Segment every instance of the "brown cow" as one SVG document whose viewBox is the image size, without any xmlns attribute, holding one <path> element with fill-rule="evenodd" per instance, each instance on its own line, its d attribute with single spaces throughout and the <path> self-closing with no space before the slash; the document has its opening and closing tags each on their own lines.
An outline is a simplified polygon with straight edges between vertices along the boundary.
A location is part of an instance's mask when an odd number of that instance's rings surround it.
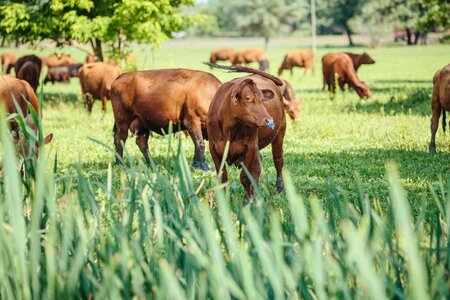
<svg viewBox="0 0 450 300">
<path fill-rule="evenodd" d="M 265 60 L 265 50 L 261 48 L 249 48 L 245 49 L 236 51 L 233 60 L 231 60 L 232 65 L 236 65 L 249 64 L 253 62 L 257 62 L 259 63 L 261 68 L 261 62 Z M 268 66 L 268 62 L 267 60 L 267 64 Z"/>
<path fill-rule="evenodd" d="M 283 102 L 285 109 L 289 116 L 293 121 L 297 121 L 299 119 L 300 109 L 300 105 L 301 101 L 296 98 L 295 92 L 291 84 L 286 80 L 282 79 L 283 85 L 280 89 L 283 96 Z"/>
<path fill-rule="evenodd" d="M 16 56 L 13 53 L 9 52 L 5 52 L 0 55 L 0 61 L 2 68 L 2 72 L 5 74 L 9 74 L 14 67 L 17 60 Z"/>
<path fill-rule="evenodd" d="M 150 131 L 161 134 L 168 131 L 169 123 L 172 122 L 174 132 L 181 130 L 187 130 L 194 143 L 195 151 L 193 166 L 204 170 L 208 169 L 204 154 L 204 143 L 203 138 L 207 138 L 206 126 L 208 110 L 210 103 L 221 83 L 216 77 L 209 73 L 200 71 L 184 69 L 161 69 L 163 70 L 141 71 L 122 74 L 113 84 L 111 90 L 111 98 L 115 121 L 114 129 L 115 133 L 115 144 L 118 155 L 122 158 L 123 152 L 122 144 L 127 140 L 128 130 L 137 135 L 136 142 L 144 156 L 147 163 L 151 162 L 148 153 L 148 140 Z M 118 158 L 116 163 L 121 163 Z"/>
<path fill-rule="evenodd" d="M 323 88 L 327 85 L 329 90 L 332 94 L 332 99 L 334 96 L 336 88 L 335 83 L 335 75 L 341 89 L 343 89 L 346 83 L 347 85 L 355 90 L 361 98 L 371 97 L 371 92 L 368 86 L 358 78 L 353 63 L 351 59 L 347 54 L 341 53 L 328 53 L 322 57 L 323 84 L 324 82 Z"/>
<path fill-rule="evenodd" d="M 443 116 L 442 127 L 445 134 L 446 120 L 446 111 L 450 111 L 450 63 L 444 67 L 436 72 L 433 78 L 433 83 L 432 102 L 431 104 L 432 108 L 431 131 L 431 139 L 429 147 L 429 153 L 433 154 L 436 153 L 435 137 L 438 127 L 439 119 L 442 111 Z"/>
<path fill-rule="evenodd" d="M 218 61 L 228 61 L 232 62 L 234 58 L 235 54 L 235 50 L 232 48 L 220 48 L 212 51 L 210 57 L 210 63 L 215 63 Z"/>
<path fill-rule="evenodd" d="M 78 75 L 79 69 L 84 65 L 82 64 L 74 64 L 72 65 L 68 65 L 48 68 L 48 71 L 45 79 L 44 80 L 44 84 L 50 81 L 51 81 L 53 85 L 55 81 L 58 82 L 62 82 L 67 83 L 69 82 L 71 77 L 78 77 Z"/>
<path fill-rule="evenodd" d="M 363 64 L 373 64 L 376 62 L 365 52 L 362 54 L 356 54 L 349 52 L 343 52 L 346 54 L 351 58 L 354 65 L 355 71 L 357 71 L 359 67 Z"/>
<path fill-rule="evenodd" d="M 286 53 L 283 61 L 278 71 L 278 75 L 281 75 L 284 70 L 290 70 L 292 77 L 293 73 L 293 68 L 296 67 L 304 68 L 305 70 L 304 74 L 306 75 L 307 69 L 311 69 L 314 76 L 315 68 L 315 55 L 314 51 L 310 50 L 294 50 Z"/>
<path fill-rule="evenodd" d="M 244 67 L 234 66 L 227 69 L 255 74 L 235 79 L 222 85 L 217 92 L 211 104 L 208 114 L 208 127 L 209 147 L 217 172 L 220 171 L 221 162 L 225 154 L 226 145 L 229 141 L 229 148 L 226 159 L 227 165 L 245 166 L 257 183 L 261 170 L 259 150 L 272 143 L 272 153 L 277 175 L 276 189 L 280 193 L 284 188 L 282 177 L 282 170 L 284 161 L 283 154 L 283 141 L 286 129 L 286 119 L 280 87 L 284 84 L 280 79 L 260 71 Z M 253 194 L 253 186 L 243 169 L 240 175 L 240 180 L 244 187 L 247 201 Z M 222 182 L 226 182 L 229 178 L 225 166 L 221 175 Z"/>
<path fill-rule="evenodd" d="M 94 54 L 92 53 L 88 53 L 86 58 L 85 61 L 87 63 L 92 63 L 97 61 L 97 60 Z"/>
<path fill-rule="evenodd" d="M 26 125 L 36 133 L 37 132 L 37 128 L 32 117 L 27 105 L 27 101 L 31 104 L 35 111 L 39 115 L 39 103 L 37 97 L 29 83 L 23 80 L 18 79 L 8 75 L 2 75 L 0 78 L 0 103 L 5 106 L 6 112 L 10 114 L 18 112 L 14 103 L 14 98 L 20 108 L 25 119 Z M 16 121 L 11 120 L 9 125 L 11 129 L 14 142 L 22 155 L 28 155 L 28 144 L 20 130 Z M 53 135 L 49 134 L 43 141 L 45 145 L 52 140 Z M 36 144 L 35 155 L 39 154 L 37 149 L 38 145 Z"/>
<path fill-rule="evenodd" d="M 45 65 L 49 68 L 53 67 L 57 67 L 66 65 L 77 64 L 77 61 L 76 61 L 71 57 L 67 55 L 59 54 L 55 53 L 47 57 L 41 57 L 42 60 Z"/>
<path fill-rule="evenodd" d="M 22 57 L 18 59 L 15 65 L 16 75 L 17 78 L 27 81 L 32 87 L 35 93 L 39 84 L 40 74 L 41 74 L 42 62 L 40 58 L 34 55 L 28 55 Z"/>
<path fill-rule="evenodd" d="M 115 79 L 122 73 L 119 67 L 103 62 L 96 62 L 94 63 L 86 64 L 81 67 L 78 74 L 79 75 L 82 92 L 88 110 L 90 113 L 95 99 L 98 99 L 102 101 L 102 110 L 106 112 L 106 105 L 107 99 L 111 99 L 110 94 L 111 86 Z"/>
</svg>

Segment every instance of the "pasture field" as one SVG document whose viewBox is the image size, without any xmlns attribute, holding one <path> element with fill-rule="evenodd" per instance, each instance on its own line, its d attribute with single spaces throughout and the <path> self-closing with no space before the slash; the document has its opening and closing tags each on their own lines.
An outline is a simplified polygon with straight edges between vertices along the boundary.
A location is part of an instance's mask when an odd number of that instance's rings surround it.
<svg viewBox="0 0 450 300">
<path fill-rule="evenodd" d="M 424 47 L 388 47 L 376 49 L 329 47 L 319 48 L 315 75 L 296 68 L 292 77 L 287 71 L 282 77 L 290 81 L 302 103 L 301 119 L 295 123 L 289 120 L 284 145 L 286 180 L 286 193 L 275 194 L 276 175 L 269 148 L 262 150 L 264 170 L 260 179 L 260 191 L 251 205 L 243 206 L 244 193 L 239 180 L 239 170 L 232 167 L 226 196 L 218 188 L 211 158 L 206 152 L 211 171 L 205 172 L 192 169 L 193 143 L 182 134 L 164 137 L 155 135 L 149 139 L 149 151 L 154 163 L 147 168 L 132 136 L 126 141 L 127 166 L 114 166 L 113 119 L 111 105 L 103 114 L 100 102 L 95 103 L 91 116 L 84 109 L 77 78 L 69 84 L 45 85 L 42 90 L 44 135 L 53 132 L 54 139 L 32 169 L 36 178 L 21 183 L 14 172 L 13 161 L 6 162 L 0 192 L 4 205 L 0 205 L 0 218 L 4 223 L 0 231 L 0 294 L 6 298 L 17 296 L 57 298 L 63 296 L 110 298 L 147 297 L 165 299 L 237 298 L 242 299 L 325 298 L 444 298 L 449 296 L 448 275 L 450 271 L 450 138 L 442 133 L 441 124 L 437 136 L 437 155 L 428 155 L 432 78 L 435 71 L 450 62 L 450 46 L 432 45 Z M 372 90 L 373 98 L 361 101 L 354 91 L 339 92 L 333 102 L 322 88 L 320 57 L 328 51 L 368 52 L 377 63 L 362 66 L 357 74 Z M 136 47 L 139 69 L 183 67 L 209 71 L 201 62 L 208 60 L 211 48 L 204 44 L 180 47 L 171 43 L 153 53 L 142 47 Z M 285 52 L 295 47 L 275 46 L 269 50 L 270 72 L 275 73 Z M 214 70 L 213 74 L 223 81 L 239 76 Z M 77 49 L 63 49 L 81 61 L 85 55 Z M 5 156 L 11 154 L 2 129 Z M 21 53 L 51 53 L 48 49 L 43 52 L 20 49 Z M 24 198 L 23 208 L 12 203 L 18 198 Z"/>
</svg>

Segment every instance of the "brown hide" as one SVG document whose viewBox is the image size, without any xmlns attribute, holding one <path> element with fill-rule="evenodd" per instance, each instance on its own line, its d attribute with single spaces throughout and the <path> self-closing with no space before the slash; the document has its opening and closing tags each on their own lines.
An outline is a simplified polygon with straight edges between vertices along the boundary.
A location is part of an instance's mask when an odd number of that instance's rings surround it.
<svg viewBox="0 0 450 300">
<path fill-rule="evenodd" d="M 293 68 L 296 67 L 305 68 L 305 75 L 307 70 L 307 69 L 311 69 L 314 75 L 315 63 L 315 53 L 311 50 L 294 50 L 286 53 L 283 61 L 278 71 L 278 75 L 281 75 L 284 70 L 291 70 L 291 77 L 293 73 Z"/>
<path fill-rule="evenodd" d="M 141 71 L 123 74 L 112 84 L 111 98 L 115 121 L 115 143 L 118 154 L 122 157 L 123 151 L 122 143 L 126 141 L 129 130 L 137 136 L 136 141 L 148 164 L 150 160 L 148 150 L 148 140 L 150 131 L 162 134 L 168 131 L 169 123 L 172 122 L 174 132 L 181 130 L 187 130 L 195 145 L 194 167 L 208 169 L 204 156 L 204 138 L 207 138 L 206 127 L 208 110 L 210 103 L 221 83 L 216 77 L 209 73 L 200 71 L 184 69 L 161 69 L 163 70 Z"/>
<path fill-rule="evenodd" d="M 9 74 L 14 67 L 16 63 L 17 59 L 15 55 L 13 53 L 9 52 L 5 52 L 0 55 L 0 61 L 2 68 L 3 75 L 4 74 Z"/>
<path fill-rule="evenodd" d="M 78 75 L 79 69 L 84 65 L 82 64 L 75 64 L 71 65 L 68 65 L 48 68 L 48 71 L 45 79 L 44 80 L 44 84 L 51 80 L 52 84 L 55 82 L 62 82 L 67 83 L 69 82 L 71 77 L 78 77 Z"/>
<path fill-rule="evenodd" d="M 274 163 L 277 173 L 277 191 L 283 191 L 282 171 L 283 165 L 283 141 L 286 129 L 286 120 L 282 94 L 280 87 L 271 80 L 259 75 L 255 74 L 235 79 L 222 85 L 217 92 L 211 104 L 208 115 L 208 125 L 209 147 L 217 172 L 219 172 L 220 165 L 223 158 L 227 141 L 231 142 L 226 160 L 228 165 L 239 165 L 244 164 L 257 183 L 261 170 L 261 166 L 259 150 L 271 144 Z M 246 199 L 250 198 L 254 192 L 251 183 L 244 170 L 241 170 L 240 179 L 245 191 Z M 221 177 L 223 182 L 228 181 L 228 174 L 225 166 Z M 271 123 L 275 125 L 274 129 L 269 128 Z M 264 118 L 267 122 L 261 122 Z"/>
<path fill-rule="evenodd" d="M 4 105 L 6 112 L 10 114 L 18 112 L 14 103 L 14 98 L 22 112 L 26 122 L 29 127 L 36 132 L 37 128 L 32 118 L 29 110 L 27 106 L 27 101 L 31 104 L 36 113 L 39 115 L 39 103 L 36 95 L 29 83 L 23 80 L 18 79 L 8 75 L 2 75 L 0 78 L 0 101 L 1 105 Z M 25 147 L 29 144 L 24 140 L 19 139 L 24 137 L 19 133 L 19 127 L 15 121 L 11 119 L 10 123 L 10 127 L 13 132 L 14 141 L 17 147 L 20 143 Z M 52 133 L 44 139 L 44 145 L 50 142 L 52 138 Z M 27 155 L 28 149 L 26 148 L 25 149 L 21 149 L 23 154 Z M 36 155 L 37 153 L 37 144 L 36 146 Z"/>
<path fill-rule="evenodd" d="M 215 63 L 218 61 L 228 61 L 232 62 L 234 58 L 235 52 L 236 51 L 232 48 L 220 48 L 212 51 L 210 57 L 210 61 L 211 63 Z"/>
<path fill-rule="evenodd" d="M 28 55 L 22 57 L 18 59 L 15 65 L 16 75 L 17 78 L 27 81 L 32 87 L 36 93 L 39 83 L 40 75 L 42 66 L 42 62 L 40 58 L 34 55 Z"/>
<path fill-rule="evenodd" d="M 114 81 L 121 73 L 121 71 L 119 67 L 103 62 L 94 62 L 96 63 L 85 64 L 80 68 L 78 73 L 82 92 L 88 111 L 91 112 L 94 101 L 97 99 L 102 101 L 102 110 L 106 112 L 106 105 L 107 99 L 110 99 L 110 94 L 111 86 Z"/>
<path fill-rule="evenodd" d="M 433 78 L 433 86 L 431 106 L 432 110 L 431 127 L 431 139 L 429 147 L 429 153 L 436 153 L 435 137 L 438 127 L 439 119 L 442 112 L 443 118 L 442 125 L 445 134 L 446 124 L 446 111 L 450 111 L 450 63 L 444 67 L 436 72 Z"/>
<path fill-rule="evenodd" d="M 289 116 L 293 121 L 297 121 L 299 118 L 300 110 L 301 112 L 300 106 L 301 100 L 297 99 L 295 92 L 291 84 L 286 80 L 282 79 L 283 83 L 283 85 L 280 89 L 283 96 L 283 99 L 284 107 Z"/>
<path fill-rule="evenodd" d="M 265 53 L 264 49 L 260 48 L 250 48 L 241 50 L 235 52 L 235 55 L 232 61 L 233 66 L 234 65 L 247 64 L 254 62 L 259 62 L 265 59 Z"/>
<path fill-rule="evenodd" d="M 46 57 L 41 57 L 42 60 L 45 65 L 49 68 L 53 67 L 57 67 L 66 65 L 77 64 L 77 61 L 76 61 L 71 57 L 67 55 L 57 54 L 56 53 Z"/>
<path fill-rule="evenodd" d="M 355 71 L 357 71 L 362 64 L 373 64 L 376 62 L 365 52 L 362 54 L 357 54 L 349 52 L 343 52 L 346 54 L 351 58 L 354 65 Z"/>
<path fill-rule="evenodd" d="M 92 53 L 88 53 L 85 60 L 86 63 L 92 63 L 97 61 L 97 60 L 94 54 Z"/>
<path fill-rule="evenodd" d="M 341 89 L 343 89 L 346 83 L 347 85 L 355 90 L 361 98 L 371 97 L 371 92 L 368 86 L 358 78 L 353 63 L 351 59 L 347 54 L 341 53 L 328 53 L 322 57 L 322 65 L 324 88 L 326 84 L 329 90 L 334 96 L 336 88 L 335 83 L 335 76 L 337 76 L 338 83 Z"/>
</svg>

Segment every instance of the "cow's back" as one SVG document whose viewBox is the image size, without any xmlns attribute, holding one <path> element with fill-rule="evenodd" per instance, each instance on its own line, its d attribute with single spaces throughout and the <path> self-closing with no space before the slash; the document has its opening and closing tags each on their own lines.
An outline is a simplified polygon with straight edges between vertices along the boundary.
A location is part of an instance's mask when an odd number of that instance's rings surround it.
<svg viewBox="0 0 450 300">
<path fill-rule="evenodd" d="M 2 75 L 0 78 L 0 103 L 5 106 L 6 111 L 9 113 L 17 113 L 17 110 L 14 103 L 15 100 L 21 109 L 24 116 L 28 116 L 28 108 L 25 99 L 32 105 L 37 114 L 39 113 L 38 104 L 38 100 L 32 88 L 26 81 L 18 79 L 8 75 Z"/>
<path fill-rule="evenodd" d="M 96 99 L 101 99 L 105 94 L 110 92 L 111 86 L 114 81 L 121 73 L 120 69 L 116 66 L 101 62 L 95 62 L 93 63 L 86 64 L 79 68 L 78 75 L 80 79 L 80 83 L 83 93 L 89 93 Z"/>
<path fill-rule="evenodd" d="M 439 96 L 439 99 L 441 104 L 444 108 L 445 110 L 450 111 L 450 64 L 448 64 L 448 65 L 444 67 L 436 72 L 433 78 L 433 88 L 435 94 L 436 92 Z"/>
</svg>

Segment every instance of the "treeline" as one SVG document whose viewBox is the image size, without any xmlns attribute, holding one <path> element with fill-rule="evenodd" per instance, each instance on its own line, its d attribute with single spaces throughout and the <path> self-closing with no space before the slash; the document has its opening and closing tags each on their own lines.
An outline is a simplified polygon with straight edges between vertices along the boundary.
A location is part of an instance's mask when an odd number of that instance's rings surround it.
<svg viewBox="0 0 450 300">
<path fill-rule="evenodd" d="M 397 29 L 401 32 L 408 45 L 416 44 L 421 36 L 426 37 L 426 33 L 430 31 L 448 29 L 450 24 L 450 2 L 446 0 L 316 0 L 317 29 L 319 34 L 345 33 L 348 38 L 349 45 L 353 45 L 352 33 L 363 31 L 370 35 L 372 44 L 378 44 L 381 33 Z M 193 35 L 214 36 L 263 36 L 267 44 L 271 37 L 288 34 L 298 30 L 309 31 L 311 17 L 310 0 L 211 0 L 197 5 L 193 10 L 206 16 L 205 22 L 191 28 L 189 33 Z"/>
</svg>

